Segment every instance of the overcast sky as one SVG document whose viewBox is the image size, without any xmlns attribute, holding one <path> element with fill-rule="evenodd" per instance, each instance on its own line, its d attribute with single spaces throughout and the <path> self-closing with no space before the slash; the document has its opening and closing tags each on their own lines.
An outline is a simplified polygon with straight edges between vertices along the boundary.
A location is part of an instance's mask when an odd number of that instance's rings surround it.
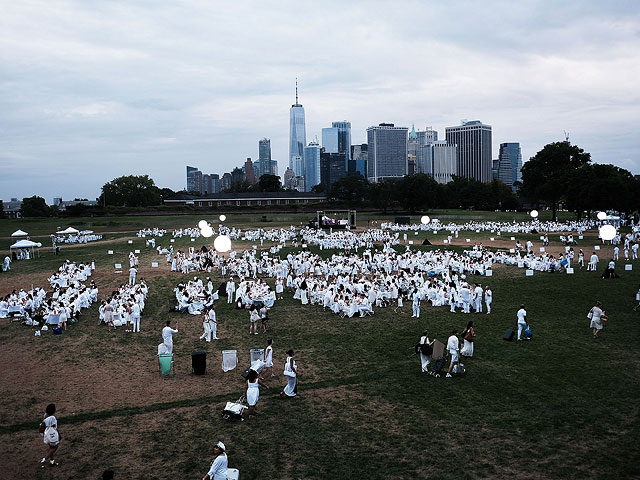
<svg viewBox="0 0 640 480">
<path fill-rule="evenodd" d="M 287 165 L 290 105 L 294 102 L 294 79 L 299 78 L 300 100 L 306 111 L 308 141 L 321 136 L 321 128 L 339 120 L 352 121 L 352 143 L 366 143 L 366 127 L 383 122 L 422 129 L 431 125 L 444 139 L 444 128 L 474 118 L 492 126 L 494 159 L 502 142 L 520 142 L 525 161 L 548 143 L 564 139 L 564 131 L 598 163 L 612 163 L 640 174 L 640 2 L 632 1 L 358 1 L 156 1 L 23 0 L 2 2 L 0 29 L 0 199 L 40 195 L 50 204 L 54 196 L 97 198 L 102 185 L 120 175 L 149 174 L 160 187 L 185 188 L 185 165 L 194 165 L 206 173 L 223 173 L 258 155 L 258 139 L 271 138 L 272 154 L 282 175 Z"/>
</svg>

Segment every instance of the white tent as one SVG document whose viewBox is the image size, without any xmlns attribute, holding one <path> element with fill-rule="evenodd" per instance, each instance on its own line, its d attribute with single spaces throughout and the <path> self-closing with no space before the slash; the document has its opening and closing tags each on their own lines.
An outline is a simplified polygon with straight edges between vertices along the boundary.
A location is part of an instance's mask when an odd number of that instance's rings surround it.
<svg viewBox="0 0 640 480">
<path fill-rule="evenodd" d="M 31 254 L 30 258 L 34 258 L 33 251 L 34 248 L 39 248 L 43 245 L 41 243 L 37 243 L 30 240 L 22 239 L 23 240 L 19 240 L 14 244 L 10 246 L 10 251 L 14 249 L 31 249 Z"/>
<path fill-rule="evenodd" d="M 57 234 L 76 234 L 80 232 L 76 229 L 72 227 L 68 227 L 68 228 L 62 231 L 59 231 L 55 233 Z"/>
<path fill-rule="evenodd" d="M 28 236 L 28 233 L 23 231 L 19 229 L 11 234 L 11 237 L 17 237 L 24 236 Z"/>
</svg>

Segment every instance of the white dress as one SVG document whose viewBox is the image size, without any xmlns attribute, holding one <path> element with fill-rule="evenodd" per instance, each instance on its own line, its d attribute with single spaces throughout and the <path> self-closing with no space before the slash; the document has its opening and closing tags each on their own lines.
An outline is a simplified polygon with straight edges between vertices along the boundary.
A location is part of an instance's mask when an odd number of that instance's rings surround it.
<svg viewBox="0 0 640 480">
<path fill-rule="evenodd" d="M 272 356 L 273 352 L 272 347 L 268 346 L 265 351 L 265 368 L 273 367 L 273 360 Z"/>
<path fill-rule="evenodd" d="M 251 382 L 247 381 L 248 388 L 246 393 L 247 401 L 248 405 L 253 406 L 257 404 L 259 396 L 259 385 L 257 379 L 255 382 Z"/>
<path fill-rule="evenodd" d="M 285 365 L 284 374 L 286 377 L 288 382 L 284 389 L 284 394 L 290 397 L 297 396 L 294 390 L 296 385 L 296 373 L 291 368 L 290 362 L 292 361 L 292 357 L 287 357 Z M 294 360 L 293 365 L 297 371 L 297 366 Z"/>
</svg>

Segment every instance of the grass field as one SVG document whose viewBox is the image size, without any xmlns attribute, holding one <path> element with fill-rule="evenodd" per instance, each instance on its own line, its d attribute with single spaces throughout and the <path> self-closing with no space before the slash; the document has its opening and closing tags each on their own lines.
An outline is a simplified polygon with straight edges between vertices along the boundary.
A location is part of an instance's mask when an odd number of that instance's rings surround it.
<svg viewBox="0 0 640 480">
<path fill-rule="evenodd" d="M 623 261 L 617 264 L 621 279 L 602 280 L 598 274 L 577 270 L 574 275 L 539 273 L 527 278 L 518 267 L 496 267 L 493 278 L 478 278 L 494 290 L 493 314 L 451 314 L 446 307 L 423 307 L 420 320 L 376 307 L 374 317 L 341 319 L 313 305 L 303 306 L 288 294 L 272 309 L 269 335 L 248 336 L 248 313 L 218 302 L 218 341 L 207 344 L 198 340 L 202 330 L 201 318 L 169 311 L 174 302 L 173 289 L 185 276 L 169 272 L 166 263 L 130 232 L 146 227 L 194 226 L 199 216 L 82 219 L 70 225 L 106 233 L 102 242 L 79 247 L 64 246 L 60 257 L 43 247 L 40 259 L 13 263 L 11 271 L 0 276 L 0 294 L 32 284 L 46 286 L 45 280 L 66 259 L 80 262 L 96 258 L 100 299 L 127 279 L 114 271 L 113 263 L 127 264 L 129 250 L 140 249 L 141 275 L 147 278 L 150 289 L 140 334 L 113 333 L 97 325 L 97 304 L 81 315 L 80 321 L 61 336 L 34 337 L 32 328 L 0 321 L 0 358 L 2 365 L 0 408 L 0 479 L 97 479 L 107 467 L 116 470 L 116 479 L 201 479 L 213 457 L 212 446 L 220 439 L 228 446 L 229 465 L 240 469 L 242 479 L 398 478 L 467 479 L 492 478 L 545 479 L 637 478 L 640 474 L 639 369 L 637 338 L 640 333 L 640 312 L 633 312 L 635 292 L 640 284 L 640 263 L 633 261 L 633 271 L 623 271 Z M 439 379 L 420 373 L 420 360 L 411 350 L 425 328 L 444 343 L 453 328 L 460 329 L 473 318 L 477 335 L 474 358 L 466 360 L 467 374 L 461 378 Z M 267 337 L 274 338 L 276 378 L 261 393 L 258 417 L 239 423 L 224 421 L 219 414 L 226 401 L 238 399 L 245 387 L 239 372 L 248 365 L 250 348 L 265 346 Z M 60 467 L 41 469 L 38 463 L 45 449 L 37 430 L 45 405 L 55 401 L 62 439 L 59 455 Z M 175 376 L 159 377 L 155 352 L 165 320 L 178 321 L 180 332 L 175 339 Z M 0 239 L 9 244 L 7 236 L 18 227 L 40 237 L 68 224 L 58 220 L 0 221 Z M 287 381 L 281 371 L 288 348 L 294 348 L 299 369 L 299 398 L 284 400 L 277 395 Z M 529 342 L 506 342 L 501 339 L 506 328 L 513 326 L 520 302 L 526 305 L 535 338 Z M 274 222 L 260 224 L 260 215 L 228 217 L 232 225 L 274 227 L 308 220 L 309 215 L 272 215 Z M 601 300 L 610 319 L 600 338 L 592 339 L 586 315 L 595 300 Z M 191 376 L 191 351 L 207 351 L 207 376 Z M 220 351 L 229 348 L 238 349 L 239 368 L 223 374 Z M 492 246 L 487 235 L 461 234 L 456 248 L 463 248 L 466 238 Z M 176 247 L 201 246 L 205 239 L 176 239 Z M 459 218 L 492 218 L 493 212 L 459 212 Z M 440 249 L 444 234 L 411 236 L 430 239 Z M 585 237 L 585 254 L 590 254 L 593 238 Z M 607 260 L 611 249 L 605 246 L 599 258 Z M 557 235 L 551 235 L 552 247 L 559 248 Z M 150 269 L 151 261 L 160 261 L 160 269 Z M 455 216 L 455 212 L 439 212 L 438 217 Z M 217 273 L 211 275 L 216 285 L 222 280 Z M 233 248 L 246 248 L 252 245 L 239 242 Z M 360 216 L 362 224 L 374 217 Z"/>
</svg>

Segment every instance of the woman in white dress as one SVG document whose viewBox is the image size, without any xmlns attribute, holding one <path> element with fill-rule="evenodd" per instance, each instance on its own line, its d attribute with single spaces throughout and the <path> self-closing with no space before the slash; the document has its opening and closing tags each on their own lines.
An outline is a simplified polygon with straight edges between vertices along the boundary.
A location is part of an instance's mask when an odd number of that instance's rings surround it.
<svg viewBox="0 0 640 480">
<path fill-rule="evenodd" d="M 594 338 L 597 338 L 600 331 L 603 328 L 602 317 L 606 318 L 602 309 L 601 308 L 602 304 L 598 300 L 587 316 L 591 319 L 590 326 L 593 330 L 592 332 Z"/>
<path fill-rule="evenodd" d="M 287 378 L 287 384 L 284 388 L 280 395 L 283 397 L 295 397 L 297 394 L 297 367 L 296 363 L 294 359 L 294 352 L 291 348 L 287 353 L 287 358 L 284 369 L 284 374 Z"/>
<path fill-rule="evenodd" d="M 422 372 L 428 373 L 428 366 L 431 360 L 431 355 L 423 354 L 421 349 L 420 351 L 421 364 Z M 432 347 L 435 341 L 430 341 L 428 337 L 428 333 L 425 329 L 419 343 L 421 345 L 428 345 Z"/>
<path fill-rule="evenodd" d="M 473 321 L 469 321 L 467 327 L 463 331 L 461 336 L 462 336 L 464 343 L 463 349 L 460 352 L 461 355 L 467 357 L 472 357 L 473 355 L 475 334 L 473 327 Z"/>
<path fill-rule="evenodd" d="M 275 377 L 275 374 L 273 372 L 273 340 L 270 338 L 264 352 L 264 361 L 265 363 L 263 371 L 264 376 L 269 376 L 270 373 L 270 377 Z"/>
<path fill-rule="evenodd" d="M 247 379 L 245 390 L 245 394 L 247 402 L 249 406 L 248 410 L 250 416 L 257 414 L 256 410 L 256 406 L 259 398 L 259 386 L 263 386 L 269 388 L 259 378 L 257 372 L 250 370 Z"/>
</svg>

